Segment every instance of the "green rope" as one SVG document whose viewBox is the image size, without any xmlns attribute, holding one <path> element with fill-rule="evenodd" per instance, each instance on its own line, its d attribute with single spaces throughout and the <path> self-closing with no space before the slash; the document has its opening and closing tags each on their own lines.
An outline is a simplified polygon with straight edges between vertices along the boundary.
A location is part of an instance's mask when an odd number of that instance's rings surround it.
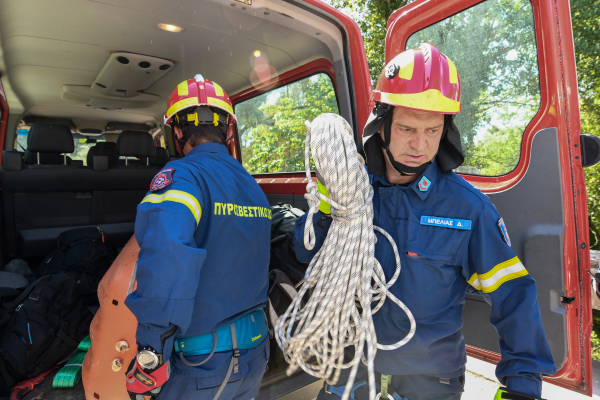
<svg viewBox="0 0 600 400">
<path fill-rule="evenodd" d="M 91 339 L 89 334 L 86 338 L 84 338 L 78 346 L 78 349 L 83 351 L 87 351 L 90 348 L 91 344 Z"/>
<path fill-rule="evenodd" d="M 52 388 L 73 388 L 81 379 L 82 364 L 84 359 L 91 344 L 90 336 L 85 337 L 78 346 L 78 350 L 83 350 L 77 352 L 58 372 L 53 379 Z"/>
</svg>

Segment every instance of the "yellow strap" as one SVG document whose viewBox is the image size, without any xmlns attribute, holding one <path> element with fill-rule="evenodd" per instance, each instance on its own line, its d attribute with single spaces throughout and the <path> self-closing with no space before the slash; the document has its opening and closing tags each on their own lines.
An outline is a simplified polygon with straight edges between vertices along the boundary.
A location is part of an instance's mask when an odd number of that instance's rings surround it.
<svg viewBox="0 0 600 400">
<path fill-rule="evenodd" d="M 321 199 L 319 207 L 319 210 L 325 214 L 331 214 L 331 208 L 330 204 L 322 200 Z M 318 192 L 328 197 L 329 197 L 329 195 L 326 186 L 322 184 L 319 180 L 317 180 L 318 186 Z"/>
<path fill-rule="evenodd" d="M 201 215 L 201 208 L 197 199 L 193 196 L 185 192 L 177 190 L 170 190 L 166 192 L 161 194 L 148 194 L 142 201 L 142 203 L 146 203 L 145 202 L 157 204 L 166 201 L 176 202 L 185 205 L 192 213 L 196 221 L 196 227 L 200 221 Z"/>
<path fill-rule="evenodd" d="M 187 114 L 188 123 L 189 122 L 194 122 L 196 127 L 197 126 L 198 126 L 199 121 L 198 118 L 198 114 L 196 113 L 192 114 Z"/>
</svg>

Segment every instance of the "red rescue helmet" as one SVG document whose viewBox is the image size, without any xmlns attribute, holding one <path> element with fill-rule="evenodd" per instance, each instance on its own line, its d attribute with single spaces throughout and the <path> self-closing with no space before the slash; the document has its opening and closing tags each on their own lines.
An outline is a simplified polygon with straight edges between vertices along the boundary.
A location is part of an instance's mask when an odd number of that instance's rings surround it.
<svg viewBox="0 0 600 400">
<path fill-rule="evenodd" d="M 167 112 L 164 117 L 164 123 L 168 125 L 172 125 L 174 116 L 182 110 L 202 106 L 206 106 L 222 110 L 228 114 L 227 125 L 233 125 L 236 120 L 232 105 L 228 95 L 217 83 L 203 78 L 199 73 L 194 78 L 180 83 L 173 91 L 168 99 Z"/>
<path fill-rule="evenodd" d="M 225 91 L 215 82 L 205 79 L 198 73 L 194 78 L 180 83 L 169 96 L 167 112 L 164 117 L 164 123 L 174 128 L 174 124 L 182 129 L 183 136 L 177 139 L 175 129 L 173 131 L 177 151 L 182 157 L 185 144 L 193 134 L 196 129 L 189 129 L 194 126 L 205 125 L 214 125 L 222 131 L 225 141 L 234 134 L 236 120 L 231 101 Z"/>
<path fill-rule="evenodd" d="M 372 94 L 371 99 L 372 107 L 377 102 L 416 110 L 448 114 L 457 114 L 461 111 L 460 94 L 460 79 L 454 63 L 445 55 L 439 52 L 435 44 L 425 43 L 418 48 L 405 51 L 398 55 L 389 62 L 379 76 L 376 87 Z"/>
<path fill-rule="evenodd" d="M 382 146 L 395 169 L 403 175 L 419 174 L 432 162 L 432 159 L 418 167 L 410 167 L 395 161 L 389 149 L 392 116 L 394 107 L 398 107 L 434 113 L 445 114 L 444 132 L 441 139 L 437 157 L 438 163 L 444 173 L 459 166 L 464 160 L 458 130 L 453 122 L 453 117 L 461 111 L 460 92 L 460 79 L 454 63 L 445 55 L 440 52 L 434 44 L 424 43 L 418 48 L 404 51 L 389 61 L 379 76 L 376 86 L 371 95 L 369 105 L 372 110 L 364 129 L 361 144 L 362 149 L 365 154 L 369 171 L 375 175 L 382 176 L 385 169 L 385 163 L 381 150 Z M 384 124 L 384 136 L 382 139 L 378 132 Z"/>
</svg>

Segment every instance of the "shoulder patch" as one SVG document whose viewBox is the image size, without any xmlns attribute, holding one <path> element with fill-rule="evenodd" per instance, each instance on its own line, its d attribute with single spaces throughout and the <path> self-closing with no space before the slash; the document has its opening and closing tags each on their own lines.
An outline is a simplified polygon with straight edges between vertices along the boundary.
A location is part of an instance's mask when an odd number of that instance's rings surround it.
<svg viewBox="0 0 600 400">
<path fill-rule="evenodd" d="M 163 189 L 168 186 L 173 182 L 173 174 L 176 170 L 173 168 L 168 168 L 160 171 L 153 179 L 150 186 L 150 191 L 154 192 Z"/>
<path fill-rule="evenodd" d="M 506 226 L 503 220 L 503 218 L 500 218 L 497 223 L 499 229 L 502 237 L 505 242 L 510 246 L 511 246 L 511 242 L 508 234 Z"/>
</svg>

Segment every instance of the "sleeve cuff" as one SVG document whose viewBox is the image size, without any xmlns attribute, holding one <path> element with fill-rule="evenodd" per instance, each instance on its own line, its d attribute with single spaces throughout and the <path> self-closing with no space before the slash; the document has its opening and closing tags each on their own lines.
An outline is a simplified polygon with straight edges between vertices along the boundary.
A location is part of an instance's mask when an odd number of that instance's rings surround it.
<svg viewBox="0 0 600 400">
<path fill-rule="evenodd" d="M 534 377 L 527 377 L 520 376 L 515 377 L 506 377 L 506 386 L 508 390 L 521 393 L 538 398 L 541 398 L 542 386 L 541 376 L 538 380 Z"/>
</svg>

